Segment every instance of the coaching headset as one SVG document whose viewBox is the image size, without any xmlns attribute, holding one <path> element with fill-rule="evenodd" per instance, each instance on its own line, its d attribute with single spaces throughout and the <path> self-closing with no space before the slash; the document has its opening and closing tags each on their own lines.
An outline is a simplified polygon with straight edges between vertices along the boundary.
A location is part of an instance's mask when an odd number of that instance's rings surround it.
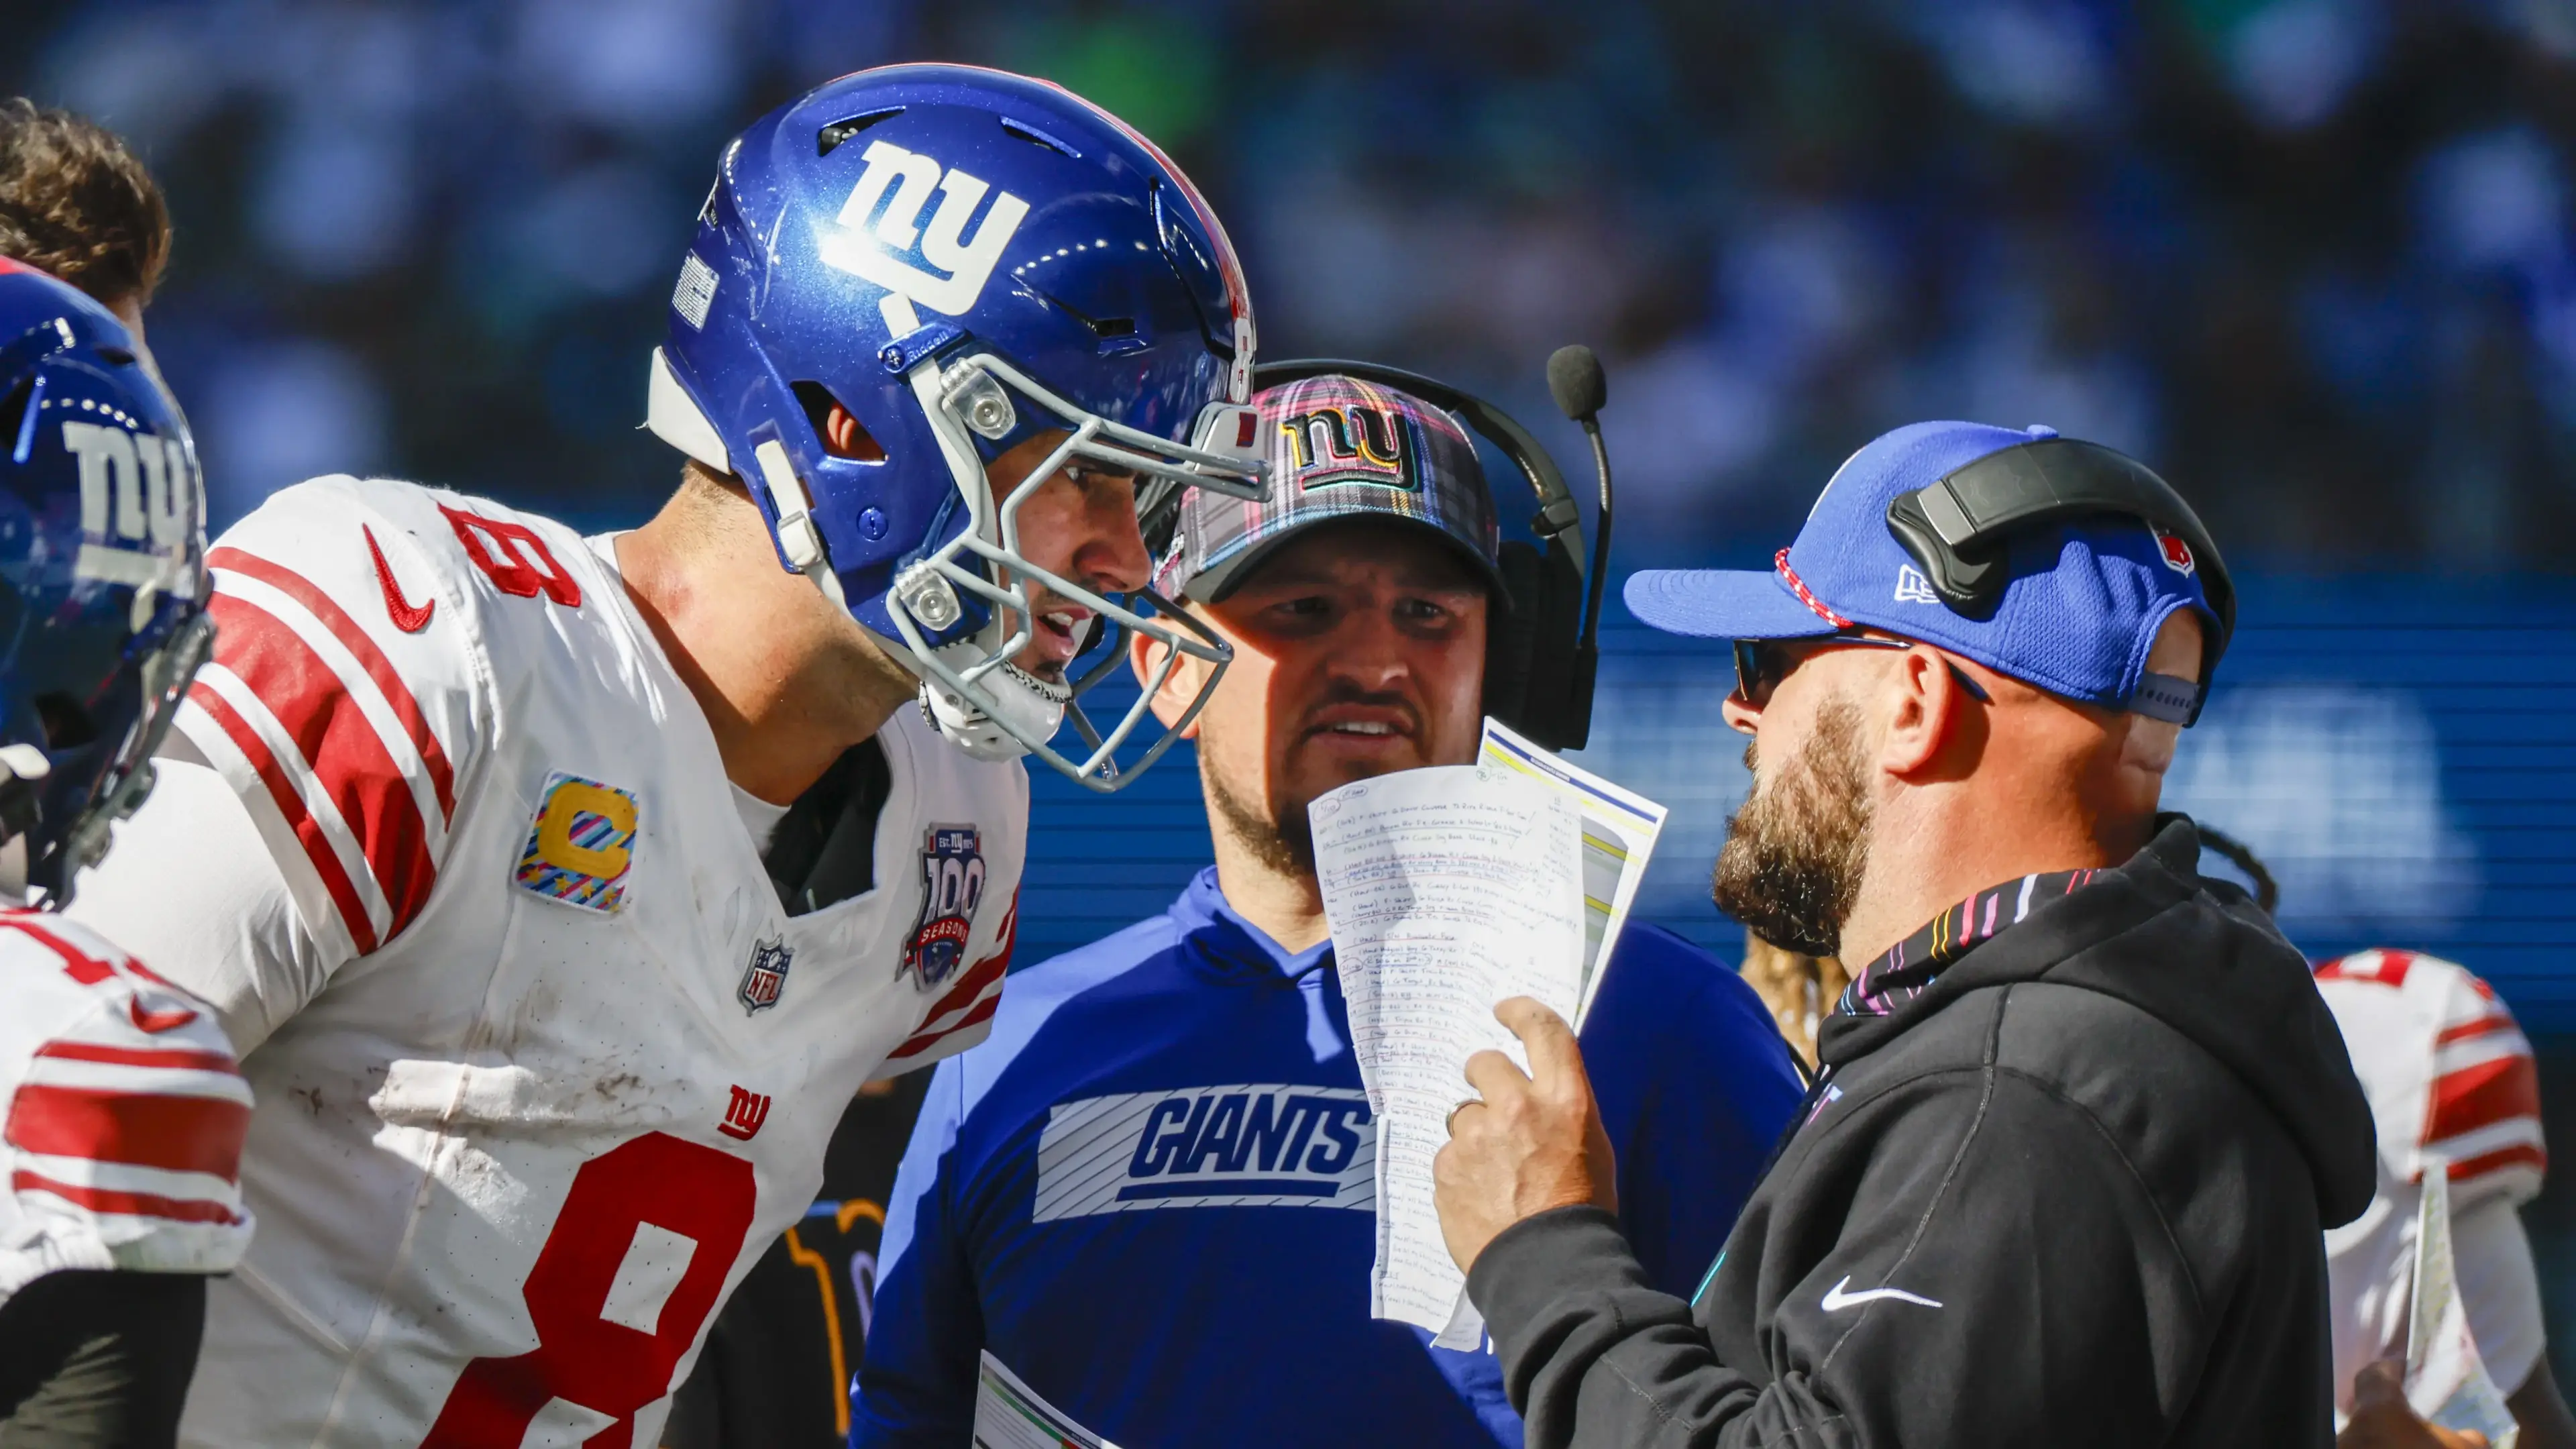
<svg viewBox="0 0 2576 1449">
<path fill-rule="evenodd" d="M 1564 414 L 1583 427 L 1591 445 L 1599 481 L 1599 523 L 1586 569 L 1578 506 L 1553 459 L 1535 437 L 1497 406 L 1448 384 L 1394 367 L 1346 360 L 1304 359 L 1257 364 L 1253 374 L 1256 390 L 1321 376 L 1340 374 L 1401 391 L 1445 410 L 1511 460 L 1527 481 L 1539 505 L 1530 525 L 1537 543 L 1511 538 L 1500 543 L 1497 565 L 1508 597 L 1489 616 L 1483 711 L 1547 749 L 1578 750 L 1587 742 L 1598 660 L 1597 635 L 1612 514 L 1612 483 L 1597 415 L 1606 398 L 1606 382 L 1599 360 L 1588 347 L 1568 346 L 1552 355 L 1546 367 L 1551 393 Z"/>
<path fill-rule="evenodd" d="M 2008 543 L 2012 536 L 2087 515 L 2112 514 L 2139 518 L 2188 548 L 2201 576 L 2204 597 L 2219 626 L 2203 654 L 2199 695 L 2177 703 L 2185 712 L 2179 723 L 2194 722 L 2218 662 L 2232 638 L 2238 602 L 2226 564 L 2197 514 L 2165 480 L 2140 462 L 2109 448 L 2073 439 L 2048 438 L 1990 453 L 1918 490 L 1898 495 L 1886 509 L 1889 531 L 1920 567 L 1933 592 L 1956 613 L 1976 621 L 1993 618 L 2009 582 Z"/>
</svg>

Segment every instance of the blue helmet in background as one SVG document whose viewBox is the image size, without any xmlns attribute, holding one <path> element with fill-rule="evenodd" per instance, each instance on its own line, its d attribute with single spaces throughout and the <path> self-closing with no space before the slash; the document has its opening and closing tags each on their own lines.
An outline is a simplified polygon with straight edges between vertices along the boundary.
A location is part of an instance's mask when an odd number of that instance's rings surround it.
<svg viewBox="0 0 2576 1449">
<path fill-rule="evenodd" d="M 38 886 L 53 906 L 68 900 L 73 876 L 105 852 L 111 823 L 139 805 L 153 782 L 150 761 L 212 640 L 204 609 L 204 527 L 197 461 L 183 415 L 124 327 L 97 302 L 42 272 L 0 257 L 0 836 L 0 876 L 9 887 Z"/>
<path fill-rule="evenodd" d="M 1249 300 L 1231 244 L 1198 191 L 1156 147 L 1108 113 L 1047 82 L 962 65 L 902 65 L 842 77 L 762 118 L 726 149 L 672 300 L 668 342 L 653 355 L 648 425 L 694 459 L 742 479 L 770 523 L 782 566 L 809 576 L 924 680 L 924 699 L 949 739 L 988 759 L 1032 753 L 1095 790 L 1112 790 L 1162 752 L 1168 735 L 1121 774 L 1115 753 L 1145 716 L 1151 689 L 1105 735 L 1074 711 L 1092 753 L 1070 760 L 1047 744 L 1074 695 L 1116 666 L 1118 651 L 1071 685 L 1036 679 L 1010 662 L 1032 638 L 1031 582 L 1163 643 L 1165 671 L 1186 654 L 1212 663 L 1209 691 L 1230 655 L 1222 643 L 1177 609 L 1146 613 L 1031 564 L 1021 547 L 1016 512 L 1034 488 L 993 488 L 984 466 L 1042 429 L 1070 433 L 1027 477 L 1040 479 L 1079 457 L 1136 476 L 1141 509 L 1188 485 L 1260 498 L 1265 467 L 1249 401 L 1255 337 Z"/>
</svg>

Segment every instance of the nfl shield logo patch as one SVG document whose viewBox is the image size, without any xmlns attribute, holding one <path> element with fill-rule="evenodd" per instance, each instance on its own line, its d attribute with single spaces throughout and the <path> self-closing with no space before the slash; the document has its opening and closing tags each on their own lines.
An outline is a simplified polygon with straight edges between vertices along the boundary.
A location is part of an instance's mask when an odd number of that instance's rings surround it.
<svg viewBox="0 0 2576 1449">
<path fill-rule="evenodd" d="M 922 858 L 924 900 L 899 971 L 913 974 L 919 987 L 926 991 L 948 980 L 962 963 L 986 877 L 986 865 L 980 850 L 980 831 L 976 826 L 941 824 L 926 830 Z"/>
<path fill-rule="evenodd" d="M 737 990 L 737 999 L 744 1007 L 748 1016 L 777 1005 L 792 961 L 792 950 L 781 938 L 755 941 L 748 965 Z"/>
</svg>

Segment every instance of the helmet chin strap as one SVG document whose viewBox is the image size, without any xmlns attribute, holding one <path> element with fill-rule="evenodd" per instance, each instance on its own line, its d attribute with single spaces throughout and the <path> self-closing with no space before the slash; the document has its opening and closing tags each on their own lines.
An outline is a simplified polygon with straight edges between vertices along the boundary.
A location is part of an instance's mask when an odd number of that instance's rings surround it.
<svg viewBox="0 0 2576 1449">
<path fill-rule="evenodd" d="M 925 679 L 921 687 L 921 706 L 945 738 L 976 759 L 988 761 L 1016 760 L 1030 753 L 1027 746 L 980 705 L 934 679 Z M 983 685 L 994 709 L 1006 714 L 1023 732 L 1042 739 L 1052 735 L 1059 726 L 1072 692 L 1044 682 L 1006 661 L 984 676 Z M 1000 642 L 997 631 L 1002 627 L 998 610 L 996 620 L 971 639 L 945 646 L 939 654 L 957 653 L 950 661 L 952 668 L 963 669 Z"/>
</svg>

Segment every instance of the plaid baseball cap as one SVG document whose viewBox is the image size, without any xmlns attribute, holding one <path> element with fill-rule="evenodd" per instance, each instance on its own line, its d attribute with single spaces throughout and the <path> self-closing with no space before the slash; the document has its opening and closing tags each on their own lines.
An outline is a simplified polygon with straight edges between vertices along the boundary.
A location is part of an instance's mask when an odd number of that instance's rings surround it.
<svg viewBox="0 0 2576 1449">
<path fill-rule="evenodd" d="M 1835 471 L 1797 536 L 1769 571 L 1661 570 L 1634 573 L 1622 591 L 1631 613 L 1654 628 L 1690 636 L 1753 640 L 1821 637 L 1863 626 L 1944 648 L 2064 698 L 2187 721 L 2198 688 L 2145 671 L 2147 655 L 2164 621 L 2180 609 L 2196 610 L 2206 623 L 2202 687 L 2226 637 L 2189 544 L 2141 519 L 2105 514 L 2034 528 L 2010 539 L 2005 557 L 2008 584 L 1990 618 L 1971 618 L 1946 606 L 1891 529 L 1887 513 L 1897 496 L 1928 487 L 1982 459 L 2059 436 L 2045 425 L 2020 430 L 1963 422 L 1924 422 L 1899 428 L 1867 443 Z"/>
<path fill-rule="evenodd" d="M 1251 501 L 1196 487 L 1180 499 L 1172 543 L 1156 570 L 1156 588 L 1164 595 L 1205 603 L 1221 600 L 1300 529 L 1338 519 L 1369 516 L 1405 520 L 1431 530 L 1470 558 L 1499 595 L 1502 584 L 1495 560 L 1500 538 L 1493 500 L 1472 441 L 1450 414 L 1408 393 L 1334 373 L 1266 389 L 1253 398 L 1270 461 L 1272 486 L 1267 501 Z"/>
</svg>

